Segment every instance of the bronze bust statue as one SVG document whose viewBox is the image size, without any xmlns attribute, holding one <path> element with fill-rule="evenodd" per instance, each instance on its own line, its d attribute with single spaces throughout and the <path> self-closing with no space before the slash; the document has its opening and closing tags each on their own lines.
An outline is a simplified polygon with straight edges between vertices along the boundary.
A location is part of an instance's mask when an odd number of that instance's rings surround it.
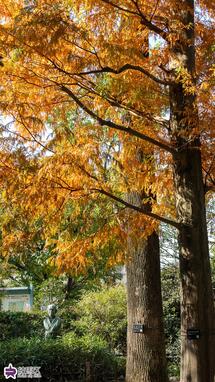
<svg viewBox="0 0 215 382">
<path fill-rule="evenodd" d="M 48 315 L 49 316 L 44 319 L 43 323 L 45 330 L 45 338 L 55 338 L 59 332 L 61 325 L 61 319 L 58 317 L 56 317 L 57 309 L 57 308 L 55 304 L 50 304 L 52 305 L 48 305 L 47 309 Z"/>
</svg>

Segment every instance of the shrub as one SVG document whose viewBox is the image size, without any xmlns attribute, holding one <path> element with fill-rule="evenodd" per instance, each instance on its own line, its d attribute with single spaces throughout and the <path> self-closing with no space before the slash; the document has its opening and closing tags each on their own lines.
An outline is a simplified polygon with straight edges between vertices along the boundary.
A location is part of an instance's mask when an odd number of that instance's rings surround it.
<svg viewBox="0 0 215 382">
<path fill-rule="evenodd" d="M 21 339 L 6 341 L 0 343 L 0 366 L 1 370 L 11 362 L 15 367 L 24 366 L 41 366 L 42 381 L 72 381 L 85 380 L 86 372 L 91 376 L 90 380 L 97 381 L 106 381 L 116 377 L 123 371 L 123 365 L 120 365 L 118 359 L 108 348 L 106 343 L 98 337 L 85 337 L 79 338 L 74 334 L 68 334 L 56 340 L 51 339 L 47 340 L 35 338 L 29 339 Z"/>
<path fill-rule="evenodd" d="M 44 336 L 43 321 L 43 317 L 39 314 L 28 313 L 18 312 L 13 312 L 7 311 L 9 312 L 0 312 L 0 340 L 6 340 L 19 337 L 24 337 L 29 338 L 35 336 Z"/>
<path fill-rule="evenodd" d="M 179 279 L 179 272 L 177 267 L 173 266 L 169 266 L 162 270 L 162 282 L 163 302 L 164 320 L 166 336 L 166 346 L 167 358 L 168 362 L 169 374 L 173 376 L 179 376 L 180 358 L 180 302 Z"/>
<path fill-rule="evenodd" d="M 98 357 L 97 367 L 93 368 L 93 373 L 97 374 L 100 354 L 102 354 L 101 361 L 105 358 L 105 354 L 107 354 L 106 365 L 108 364 L 108 358 L 111 353 L 107 348 L 107 343 L 110 350 L 125 354 L 126 350 L 126 294 L 124 285 L 120 285 L 112 287 L 104 287 L 99 291 L 91 291 L 84 294 L 79 302 L 73 305 L 69 302 L 63 306 L 59 312 L 63 322 L 62 339 L 58 340 L 60 352 L 53 341 L 51 346 L 53 352 L 57 352 L 55 356 L 62 360 L 59 352 L 65 353 L 72 359 L 76 369 L 78 370 L 78 364 L 85 371 L 85 361 L 90 353 L 90 360 L 92 363 L 93 357 Z M 180 323 L 179 282 L 178 271 L 175 267 L 172 266 L 162 269 L 162 279 L 164 311 L 164 316 L 166 335 L 167 353 L 170 375 L 178 375 L 179 371 L 180 356 L 179 352 L 180 344 L 180 334 L 179 336 Z M 43 346 L 43 341 L 44 331 L 42 322 L 43 318 L 41 314 L 13 313 L 9 312 L 0 312 L 0 339 L 8 339 L 18 337 L 30 338 L 36 335 L 41 337 L 41 340 L 37 339 L 35 343 L 40 343 L 44 352 L 49 343 L 47 341 Z M 47 354 L 50 359 L 44 358 L 48 365 L 57 365 L 57 371 L 60 367 L 50 349 Z M 33 350 L 33 342 L 26 342 Z M 71 329 L 75 331 L 76 335 L 71 334 Z M 75 348 L 79 354 L 76 359 Z M 113 366 L 110 366 L 111 373 L 113 374 Z M 121 358 L 118 357 L 117 365 Z M 69 332 L 68 336 L 65 332 Z"/>
<path fill-rule="evenodd" d="M 80 335 L 87 333 L 93 335 L 97 335 L 105 340 L 109 345 L 111 349 L 116 349 L 124 353 L 126 346 L 126 298 L 125 287 L 121 285 L 110 287 L 111 288 L 105 288 L 100 291 L 89 292 L 83 296 L 76 306 L 76 312 L 78 317 L 75 323 L 76 332 Z"/>
</svg>

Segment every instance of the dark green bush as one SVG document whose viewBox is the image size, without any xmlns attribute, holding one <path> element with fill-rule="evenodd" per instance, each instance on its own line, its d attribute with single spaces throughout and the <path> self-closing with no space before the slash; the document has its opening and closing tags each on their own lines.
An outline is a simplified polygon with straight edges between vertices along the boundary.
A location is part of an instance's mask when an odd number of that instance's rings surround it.
<svg viewBox="0 0 215 382">
<path fill-rule="evenodd" d="M 162 281 L 163 303 L 164 320 L 166 336 L 166 347 L 168 366 L 170 376 L 174 376 L 179 377 L 180 361 L 180 301 L 179 278 L 179 271 L 177 267 L 173 266 L 169 266 L 162 270 Z"/>
<path fill-rule="evenodd" d="M 20 337 L 24 337 L 29 338 L 35 336 L 43 336 L 44 329 L 43 328 L 43 319 L 42 315 L 38 314 L 27 313 L 19 312 L 13 312 L 7 311 L 9 312 L 0 312 L 0 340 L 7 340 Z"/>
<path fill-rule="evenodd" d="M 91 380 L 95 382 L 106 381 L 110 379 L 114 379 L 122 373 L 124 365 L 122 363 L 123 361 L 110 352 L 106 343 L 98 337 L 87 337 L 78 338 L 75 334 L 71 333 L 64 336 L 56 340 L 47 340 L 35 338 L 29 339 L 21 339 L 6 341 L 0 343 L 0 368 L 1 370 L 11 362 L 15 367 L 24 366 L 41 366 L 42 381 L 81 381 L 85 380 L 86 374 L 86 364 L 88 364 L 88 371 L 91 376 Z M 4 380 L 3 375 L 0 380 Z"/>
</svg>

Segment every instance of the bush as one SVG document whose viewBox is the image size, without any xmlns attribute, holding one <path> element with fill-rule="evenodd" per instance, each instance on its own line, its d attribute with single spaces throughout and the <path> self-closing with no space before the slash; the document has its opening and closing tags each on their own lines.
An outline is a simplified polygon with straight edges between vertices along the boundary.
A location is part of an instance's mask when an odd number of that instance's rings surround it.
<svg viewBox="0 0 215 382">
<path fill-rule="evenodd" d="M 93 335 L 97 335 L 107 341 L 111 349 L 116 349 L 125 354 L 126 350 L 126 325 L 127 321 L 126 312 L 126 294 L 124 285 L 119 285 L 114 287 L 104 289 L 98 292 L 89 292 L 83 296 L 81 300 L 77 303 L 76 308 L 77 319 L 73 324 L 77 334 L 82 335 L 87 333 Z M 169 365 L 170 375 L 177 375 L 180 362 L 180 317 L 179 284 L 178 270 L 174 267 L 170 267 L 162 269 L 162 278 L 163 300 L 167 357 Z"/>
<path fill-rule="evenodd" d="M 73 360 L 75 370 L 79 368 L 85 370 L 85 360 L 89 353 L 91 362 L 94 356 L 98 358 L 97 366 L 93 370 L 97 376 L 100 354 L 102 354 L 101 361 L 105 360 L 107 366 L 109 358 L 105 359 L 105 353 L 108 358 L 111 353 L 107 346 L 113 351 L 125 354 L 126 350 L 126 294 L 124 285 L 119 285 L 112 287 L 105 287 L 104 285 L 102 290 L 88 292 L 84 294 L 79 302 L 71 305 L 70 301 L 62 307 L 59 313 L 63 321 L 62 339 L 58 340 L 59 346 L 59 353 L 54 341 L 50 344 L 51 349 L 47 356 L 52 358 L 44 358 L 48 365 L 55 365 L 58 371 L 60 367 L 55 358 L 54 351 L 61 361 L 61 353 L 67 355 Z M 172 376 L 177 376 L 179 372 L 180 356 L 180 337 L 179 333 L 180 327 L 180 322 L 179 283 L 178 271 L 175 267 L 172 266 L 162 269 L 162 282 L 167 353 L 169 368 L 169 374 Z M 8 312 L 0 312 L 0 339 L 8 339 L 18 337 L 23 337 L 30 338 L 36 335 L 41 337 L 41 340 L 36 339 L 36 343 L 40 342 L 43 351 L 49 346 L 47 342 L 43 344 L 44 328 L 43 330 L 43 318 L 41 314 L 14 313 Z M 26 346 L 30 346 L 33 350 L 33 342 L 26 341 Z M 110 368 L 113 375 L 113 365 L 110 361 Z M 76 336 L 71 334 L 71 329 L 75 331 Z M 76 348 L 78 354 L 77 359 L 74 353 Z M 68 369 L 72 366 L 68 363 Z M 21 361 L 23 362 L 24 353 Z M 68 336 L 65 332 L 69 332 Z"/>
<path fill-rule="evenodd" d="M 162 270 L 162 281 L 163 303 L 164 319 L 166 338 L 166 347 L 168 366 L 170 376 L 174 376 L 179 377 L 180 357 L 180 302 L 179 279 L 179 271 L 177 267 L 173 266 L 169 266 Z"/>
<path fill-rule="evenodd" d="M 42 315 L 38 314 L 27 313 L 19 312 L 13 312 L 7 311 L 9 312 L 0 312 L 0 340 L 6 340 L 20 337 L 24 337 L 29 338 L 35 336 L 44 336 L 43 319 Z"/>
<path fill-rule="evenodd" d="M 125 352 L 126 346 L 126 324 L 127 320 L 126 315 L 126 298 L 125 287 L 122 285 L 112 287 L 108 288 L 107 287 L 98 292 L 89 292 L 83 296 L 76 306 L 76 313 L 78 317 L 75 323 L 76 332 L 80 335 L 87 333 L 91 335 L 97 335 L 106 341 L 109 345 L 111 349 L 116 349 L 120 352 Z"/>
<path fill-rule="evenodd" d="M 123 370 L 124 365 L 120 364 L 118 358 L 109 350 L 107 345 L 104 341 L 97 337 L 91 337 L 87 336 L 79 338 L 74 334 L 68 334 L 59 339 L 53 340 L 54 339 L 47 340 L 35 338 L 29 339 L 21 339 L 6 341 L 0 343 L 0 366 L 1 370 L 11 362 L 15 367 L 24 366 L 41 366 L 42 381 L 72 381 L 85 380 L 86 372 L 91 376 L 90 380 L 97 381 L 106 381 L 115 378 L 120 375 Z M 3 376 L 0 380 L 4 380 Z"/>
</svg>

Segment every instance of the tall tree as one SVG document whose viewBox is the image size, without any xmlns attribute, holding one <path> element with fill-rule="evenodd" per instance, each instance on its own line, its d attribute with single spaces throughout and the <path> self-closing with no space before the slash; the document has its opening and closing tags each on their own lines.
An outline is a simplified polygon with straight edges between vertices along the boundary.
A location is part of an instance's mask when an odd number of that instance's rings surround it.
<svg viewBox="0 0 215 382">
<path fill-rule="evenodd" d="M 212 154 L 211 139 L 214 135 L 214 104 L 210 99 L 213 81 L 213 69 L 211 65 L 213 53 L 211 36 L 214 30 L 212 22 L 215 10 L 214 5 L 205 0 L 195 4 L 192 0 L 176 0 L 147 2 L 143 0 L 123 0 L 119 2 L 107 0 L 66 1 L 40 1 L 20 11 L 20 2 L 0 3 L 5 19 L 1 27 L 2 55 L 3 55 L 1 105 L 5 114 L 13 114 L 20 129 L 38 140 L 37 132 L 42 130 L 48 115 L 53 114 L 53 105 L 58 105 L 60 115 L 65 115 L 66 110 L 78 107 L 80 113 L 90 116 L 90 133 L 106 126 L 123 137 L 124 144 L 128 135 L 135 140 L 141 140 L 152 149 L 153 144 L 160 171 L 159 176 L 140 176 L 137 163 L 132 163 L 134 169 L 129 183 L 136 177 L 134 192 L 138 189 L 140 180 L 147 190 L 156 191 L 158 199 L 153 205 L 152 212 L 127 202 L 106 187 L 87 182 L 87 189 L 110 197 L 152 218 L 174 225 L 179 230 L 180 261 L 182 294 L 182 359 L 181 380 L 192 382 L 212 381 L 214 374 L 213 358 L 214 336 L 214 314 L 205 213 L 205 190 L 212 189 L 214 165 L 208 163 L 205 153 Z M 171 183 L 170 171 L 166 171 L 170 163 L 173 167 L 177 220 L 168 216 L 171 212 L 168 201 L 158 196 L 165 191 L 165 181 Z M 194 341 L 187 338 L 187 329 L 200 329 L 200 337 Z M 154 50 L 146 55 L 146 37 L 150 32 Z M 122 111 L 131 114 L 132 124 L 122 121 Z M 201 153 L 207 167 L 203 178 Z M 142 96 L 148 87 L 151 93 L 147 100 Z M 77 188 L 77 183 L 73 182 L 70 191 Z M 165 170 L 169 178 L 164 179 Z M 128 168 L 131 163 L 122 164 Z M 10 92 L 7 88 L 13 84 Z"/>
<path fill-rule="evenodd" d="M 135 234 L 132 229 L 128 234 L 128 250 L 127 275 L 127 318 L 128 322 L 127 333 L 127 352 L 126 375 L 126 381 L 129 382 L 135 381 L 167 381 L 166 359 L 163 320 L 160 271 L 160 260 L 159 237 L 155 230 L 146 238 L 141 237 L 141 235 Z M 141 194 L 136 192 L 128 194 L 128 200 L 135 205 L 141 206 Z M 134 324 L 144 324 L 143 333 L 134 333 L 133 328 Z M 143 207 L 150 210 L 150 204 Z"/>
<path fill-rule="evenodd" d="M 134 229 L 133 216 L 139 212 L 128 211 L 127 252 L 128 259 L 126 264 L 127 274 L 127 319 L 128 323 L 127 328 L 127 348 L 126 371 L 126 381 L 130 382 L 134 381 L 141 382 L 167 381 L 167 366 L 165 348 L 161 287 L 160 262 L 160 254 L 159 237 L 156 228 L 152 227 L 151 233 L 147 226 L 148 222 L 143 220 L 142 225 L 139 229 Z M 152 210 L 152 204 L 149 197 L 153 200 L 154 194 L 146 193 L 144 187 L 138 191 L 128 191 L 127 200 L 131 205 L 135 205 L 147 212 Z M 153 162 L 153 154 L 147 156 L 141 147 L 137 147 L 133 154 L 138 162 L 144 164 L 150 158 Z M 134 333 L 134 324 L 143 324 L 143 333 Z M 129 153 L 125 159 L 129 160 Z M 143 236 L 143 232 L 148 233 Z"/>
<path fill-rule="evenodd" d="M 194 13 L 194 1 L 188 0 L 183 2 L 182 9 L 173 13 L 182 27 L 178 33 L 178 37 L 172 44 L 171 51 L 177 58 L 177 64 L 172 64 L 173 81 L 170 85 L 170 136 L 176 151 L 173 156 L 177 217 L 181 224 L 179 231 L 180 265 L 181 283 L 182 294 L 181 299 L 182 360 L 181 369 L 181 380 L 213 381 L 214 375 L 213 357 L 214 341 L 213 333 L 214 323 L 214 306 L 210 272 L 209 255 L 205 208 L 205 200 L 202 170 L 201 152 L 199 134 L 194 132 L 199 130 L 198 119 L 198 109 L 195 90 L 186 89 L 183 82 L 185 77 L 195 89 L 196 79 L 195 52 Z M 187 331 L 192 328 L 200 330 L 200 339 L 194 340 L 188 338 Z M 178 72 L 182 80 L 176 81 Z"/>
</svg>

